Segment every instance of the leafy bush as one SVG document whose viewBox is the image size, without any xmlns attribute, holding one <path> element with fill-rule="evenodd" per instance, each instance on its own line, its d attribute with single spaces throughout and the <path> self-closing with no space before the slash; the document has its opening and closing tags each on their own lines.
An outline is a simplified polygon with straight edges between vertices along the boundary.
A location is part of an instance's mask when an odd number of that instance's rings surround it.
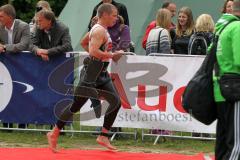
<svg viewBox="0 0 240 160">
<path fill-rule="evenodd" d="M 33 17 L 35 13 L 35 7 L 38 0 L 1 0 L 0 3 L 0 5 L 3 5 L 8 3 L 9 1 L 14 6 L 16 10 L 17 18 L 21 19 L 26 22 L 29 23 Z M 49 3 L 53 11 L 57 17 L 58 17 L 62 10 L 66 4 L 68 0 L 47 0 Z"/>
</svg>

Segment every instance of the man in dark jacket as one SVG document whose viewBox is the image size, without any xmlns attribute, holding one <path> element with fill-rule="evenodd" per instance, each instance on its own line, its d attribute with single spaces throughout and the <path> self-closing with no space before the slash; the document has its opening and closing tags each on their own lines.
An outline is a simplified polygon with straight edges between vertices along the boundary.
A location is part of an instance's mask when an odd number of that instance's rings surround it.
<svg viewBox="0 0 240 160">
<path fill-rule="evenodd" d="M 66 26 L 61 22 L 55 19 L 55 15 L 52 11 L 46 10 L 43 9 L 37 13 L 38 19 L 38 27 L 36 30 L 36 32 L 32 38 L 33 43 L 33 47 L 32 50 L 36 55 L 40 56 L 44 60 L 49 60 L 49 57 L 54 55 L 59 54 L 73 50 L 71 44 L 71 38 L 70 36 L 68 27 Z"/>
<path fill-rule="evenodd" d="M 95 6 L 93 11 L 91 19 L 89 23 L 88 28 L 90 31 L 91 27 L 91 22 L 92 18 L 96 16 L 97 14 L 97 10 L 100 5 L 104 3 L 110 3 L 115 6 L 118 10 L 119 15 L 123 17 L 124 21 L 124 24 L 128 26 L 129 26 L 129 21 L 127 9 L 125 5 L 121 3 L 119 3 L 113 0 L 102 0 L 102 2 L 101 2 Z"/>
</svg>

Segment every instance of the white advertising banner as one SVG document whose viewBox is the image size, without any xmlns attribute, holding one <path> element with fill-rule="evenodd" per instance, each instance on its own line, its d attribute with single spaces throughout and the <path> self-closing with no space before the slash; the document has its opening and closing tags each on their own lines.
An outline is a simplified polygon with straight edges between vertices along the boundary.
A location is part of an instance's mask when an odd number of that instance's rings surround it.
<svg viewBox="0 0 240 160">
<path fill-rule="evenodd" d="M 151 128 L 190 132 L 215 133 L 216 122 L 209 126 L 204 125 L 196 120 L 184 111 L 181 102 L 181 97 L 186 85 L 191 78 L 200 66 L 203 60 L 204 56 L 180 56 L 174 55 L 152 56 L 145 56 L 127 55 L 122 57 L 118 63 L 112 63 L 109 71 L 114 81 L 114 83 L 121 97 L 122 106 L 113 125 L 117 127 L 138 128 Z M 80 121 L 81 125 L 94 126 L 102 126 L 105 111 L 108 106 L 108 102 L 102 101 L 102 115 L 100 119 L 96 119 L 92 108 L 90 108 L 91 103 L 89 100 L 81 110 L 80 115 Z M 83 59 L 80 55 L 80 66 L 81 66 Z"/>
</svg>

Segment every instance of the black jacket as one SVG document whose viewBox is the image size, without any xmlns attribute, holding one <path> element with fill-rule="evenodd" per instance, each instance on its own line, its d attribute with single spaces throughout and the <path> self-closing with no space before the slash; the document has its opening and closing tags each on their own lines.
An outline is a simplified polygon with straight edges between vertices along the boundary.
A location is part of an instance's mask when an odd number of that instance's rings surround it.
<svg viewBox="0 0 240 160">
<path fill-rule="evenodd" d="M 36 32 L 32 38 L 33 44 L 33 52 L 36 53 L 36 50 L 39 48 L 44 49 L 48 49 L 48 53 L 50 56 L 53 55 L 60 54 L 65 52 L 72 51 L 71 38 L 70 36 L 68 27 L 66 26 L 61 22 L 57 20 L 53 25 L 51 29 L 49 30 L 49 34 L 51 38 L 51 40 L 49 40 L 48 34 L 42 30 L 38 29 L 37 28 Z"/>
<path fill-rule="evenodd" d="M 123 17 L 124 21 L 125 24 L 129 26 L 129 21 L 127 9 L 125 5 L 121 3 L 116 2 L 113 0 L 112 2 L 112 6 L 113 5 L 118 9 L 119 15 L 121 15 Z M 90 21 L 88 26 L 89 32 L 91 28 L 91 19 L 97 15 L 97 10 L 100 5 L 104 3 L 102 2 L 100 2 L 96 7 L 95 5 Z"/>
</svg>

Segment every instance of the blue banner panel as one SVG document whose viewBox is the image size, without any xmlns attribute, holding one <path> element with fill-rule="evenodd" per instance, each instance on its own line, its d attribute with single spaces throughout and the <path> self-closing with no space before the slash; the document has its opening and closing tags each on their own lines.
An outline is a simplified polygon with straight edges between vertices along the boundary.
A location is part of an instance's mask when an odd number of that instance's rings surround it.
<svg viewBox="0 0 240 160">
<path fill-rule="evenodd" d="M 73 97 L 66 93 L 60 93 L 59 90 L 62 91 L 66 90 L 66 85 L 68 88 L 68 90 L 72 90 L 73 85 L 73 79 L 74 61 L 73 57 L 67 58 L 65 54 L 61 54 L 54 56 L 50 57 L 50 61 L 44 61 L 39 57 L 31 53 L 18 53 L 16 54 L 0 54 L 0 118 L 1 122 L 12 123 L 23 123 L 46 124 L 53 124 L 56 122 L 56 118 L 54 109 L 56 104 L 62 101 L 67 98 L 69 103 L 72 98 Z M 56 82 L 55 89 L 49 85 L 49 81 Z M 53 76 L 56 71 L 63 74 L 59 75 Z M 66 68 L 64 68 L 64 63 L 68 64 Z M 57 71 L 60 69 L 63 71 L 61 72 Z M 64 90 L 60 88 L 65 88 Z"/>
</svg>

